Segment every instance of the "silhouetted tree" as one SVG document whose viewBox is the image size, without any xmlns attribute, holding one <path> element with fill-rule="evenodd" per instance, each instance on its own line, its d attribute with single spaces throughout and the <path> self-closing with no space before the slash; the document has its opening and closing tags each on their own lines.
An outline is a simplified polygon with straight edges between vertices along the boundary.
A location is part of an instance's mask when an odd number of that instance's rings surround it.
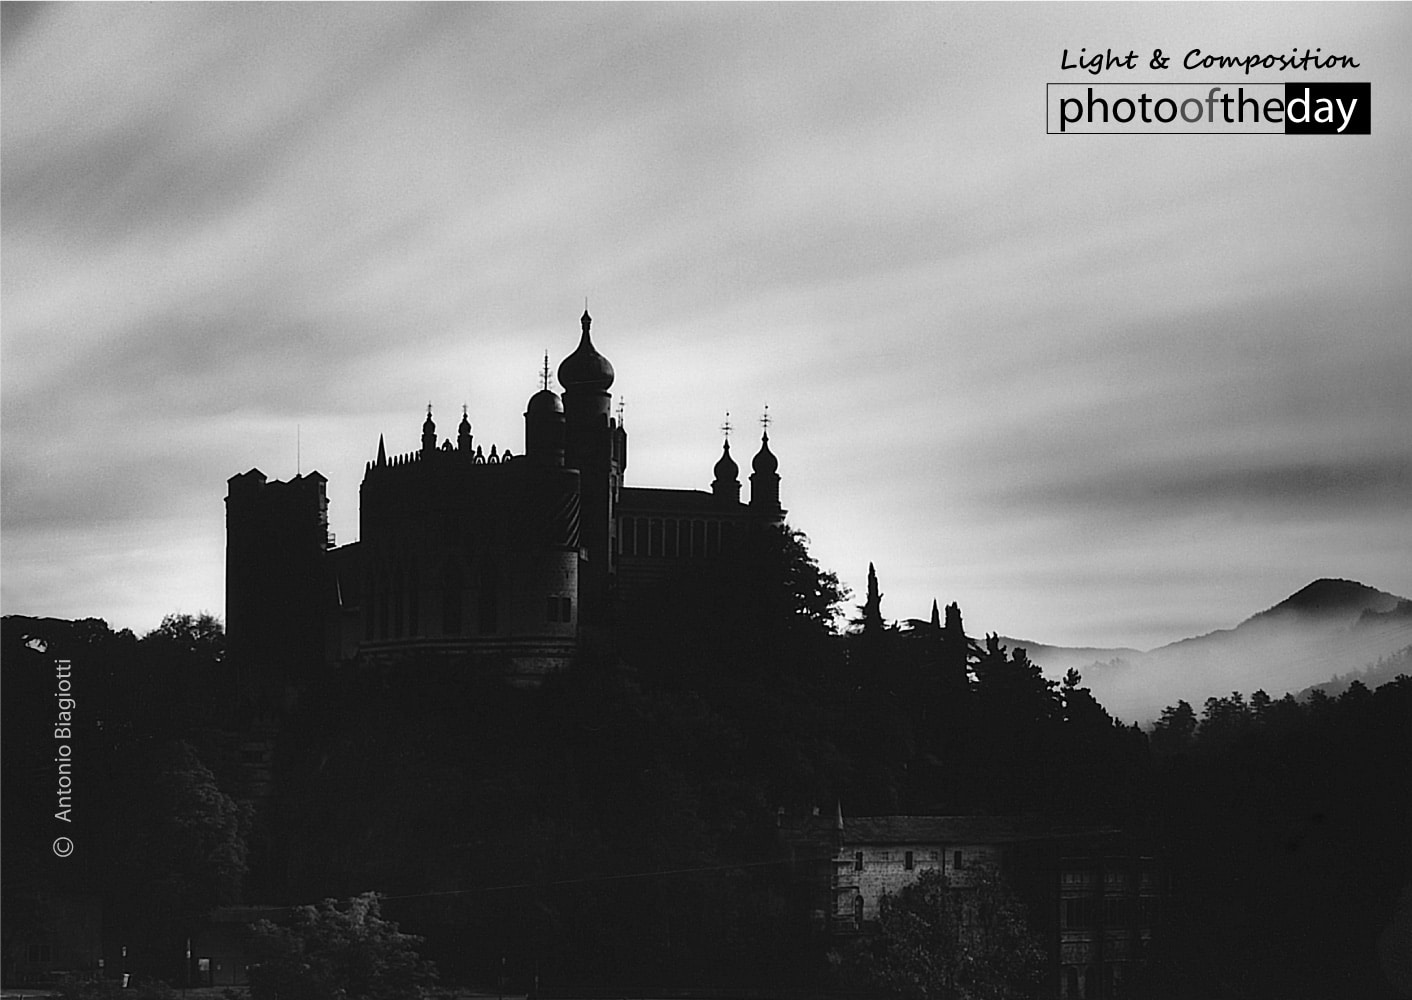
<svg viewBox="0 0 1412 1000">
<path fill-rule="evenodd" d="M 1198 725 L 1198 719 L 1191 705 L 1184 700 L 1179 700 L 1178 705 L 1166 707 L 1154 725 L 1151 742 L 1154 752 L 1169 754 L 1190 750 Z"/>
<path fill-rule="evenodd" d="M 859 605 L 860 616 L 856 621 L 857 628 L 864 636 L 875 636 L 884 632 L 885 626 L 881 611 L 881 594 L 874 565 L 871 561 L 868 568 L 867 591 L 864 604 Z"/>
<path fill-rule="evenodd" d="M 261 1000 L 418 1000 L 436 980 L 434 967 L 421 959 L 417 951 L 421 938 L 399 932 L 398 926 L 382 917 L 378 895 L 369 892 L 340 905 L 330 898 L 317 906 L 295 907 L 290 921 L 282 926 L 263 920 L 255 926 L 254 961 L 249 968 L 251 997 Z"/>
</svg>

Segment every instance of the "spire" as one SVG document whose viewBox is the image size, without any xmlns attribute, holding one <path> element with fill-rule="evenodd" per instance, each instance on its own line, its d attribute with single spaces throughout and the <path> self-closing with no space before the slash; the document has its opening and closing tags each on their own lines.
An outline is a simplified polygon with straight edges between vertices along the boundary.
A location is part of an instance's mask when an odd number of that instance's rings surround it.
<svg viewBox="0 0 1412 1000">
<path fill-rule="evenodd" d="M 549 386 L 550 373 L 551 373 L 549 358 L 549 352 L 546 350 L 544 354 L 543 366 L 540 374 L 541 378 L 541 390 L 548 390 Z"/>
<path fill-rule="evenodd" d="M 712 484 L 713 496 L 730 503 L 738 503 L 741 485 L 738 476 L 739 468 L 731 456 L 729 438 L 731 427 L 729 412 L 727 412 L 721 428 L 724 437 L 722 455 L 713 468 L 715 478 Z"/>
<path fill-rule="evenodd" d="M 379 439 L 378 450 L 376 464 L 379 467 L 385 467 L 387 464 L 387 460 L 383 435 L 380 434 Z"/>
<path fill-rule="evenodd" d="M 436 450 L 436 426 L 432 417 L 432 405 L 429 401 L 427 408 L 427 416 L 423 425 L 422 442 L 422 449 L 425 454 Z"/>
<path fill-rule="evenodd" d="M 468 416 L 468 406 L 463 403 L 463 415 L 458 428 L 457 450 L 465 452 L 469 455 L 472 441 L 471 426 Z"/>
<path fill-rule="evenodd" d="M 933 629 L 940 630 L 942 626 L 937 602 L 934 598 L 931 610 L 931 614 L 930 623 Z"/>
<path fill-rule="evenodd" d="M 780 519 L 784 515 L 780 505 L 778 461 L 769 448 L 768 428 L 771 422 L 767 404 L 760 420 L 762 427 L 761 446 L 752 461 L 751 490 L 750 505 L 752 509 L 772 519 Z"/>
</svg>

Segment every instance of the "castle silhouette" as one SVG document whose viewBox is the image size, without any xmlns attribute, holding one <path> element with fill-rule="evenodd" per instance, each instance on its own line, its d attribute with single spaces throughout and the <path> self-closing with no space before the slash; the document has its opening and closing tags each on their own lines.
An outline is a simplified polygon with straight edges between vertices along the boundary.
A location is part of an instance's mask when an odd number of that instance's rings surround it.
<svg viewBox="0 0 1412 1000">
<path fill-rule="evenodd" d="M 567 664 L 584 642 L 606 635 L 665 579 L 726 558 L 753 532 L 783 523 L 777 460 L 769 449 L 768 420 L 752 465 L 749 503 L 742 502 L 739 472 L 726 437 L 709 491 L 624 486 L 628 434 L 611 410 L 614 367 L 592 344 L 588 311 L 583 312 L 579 345 L 557 368 L 563 396 L 549 389 L 547 356 L 542 387 L 527 401 L 523 455 L 477 445 L 465 412 L 453 440 L 439 441 L 429 405 L 418 451 L 389 456 L 382 438 L 360 486 L 360 540 L 335 548 L 328 532 L 326 478 L 317 472 L 271 482 L 256 468 L 227 480 L 226 623 L 230 658 L 245 681 L 292 679 L 317 664 L 430 656 L 471 663 L 518 684 L 531 684 Z"/>
</svg>

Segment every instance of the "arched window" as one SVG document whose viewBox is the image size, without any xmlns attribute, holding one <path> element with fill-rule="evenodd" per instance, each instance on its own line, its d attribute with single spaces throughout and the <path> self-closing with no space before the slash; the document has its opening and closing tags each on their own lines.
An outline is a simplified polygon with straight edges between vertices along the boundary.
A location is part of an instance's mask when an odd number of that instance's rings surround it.
<svg viewBox="0 0 1412 1000">
<path fill-rule="evenodd" d="M 854 919 L 856 924 L 860 926 L 863 922 L 864 906 L 864 900 L 861 894 L 854 896 Z"/>
</svg>

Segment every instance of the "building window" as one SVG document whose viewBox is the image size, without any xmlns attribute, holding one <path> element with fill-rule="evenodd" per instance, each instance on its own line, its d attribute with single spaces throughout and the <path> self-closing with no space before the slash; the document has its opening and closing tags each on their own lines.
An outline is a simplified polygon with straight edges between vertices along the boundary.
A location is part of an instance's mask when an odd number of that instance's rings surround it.
<svg viewBox="0 0 1412 1000">
<path fill-rule="evenodd" d="M 864 854 L 861 850 L 854 853 L 854 870 L 860 872 L 864 870 Z"/>
<path fill-rule="evenodd" d="M 863 921 L 864 907 L 864 901 L 861 894 L 854 897 L 854 918 L 856 923 L 861 926 Z"/>
<path fill-rule="evenodd" d="M 560 621 L 567 623 L 572 621 L 572 599 L 569 597 L 560 597 Z"/>
<path fill-rule="evenodd" d="M 559 599 L 556 595 L 547 597 L 546 612 L 547 622 L 555 622 L 559 620 Z"/>
<path fill-rule="evenodd" d="M 1112 928 L 1126 927 L 1129 923 L 1131 910 L 1128 898 L 1119 896 L 1104 896 L 1103 901 L 1103 922 L 1105 927 Z"/>
<path fill-rule="evenodd" d="M 1095 899 L 1089 895 L 1084 897 L 1067 898 L 1062 901 L 1061 915 L 1063 928 L 1090 928 L 1094 925 L 1096 914 Z"/>
<path fill-rule="evenodd" d="M 962 869 L 963 865 L 963 853 L 959 850 L 953 851 L 953 869 L 958 870 Z"/>
<path fill-rule="evenodd" d="M 909 871 L 914 869 L 915 865 L 914 851 L 906 851 L 904 857 L 904 869 Z"/>
</svg>

